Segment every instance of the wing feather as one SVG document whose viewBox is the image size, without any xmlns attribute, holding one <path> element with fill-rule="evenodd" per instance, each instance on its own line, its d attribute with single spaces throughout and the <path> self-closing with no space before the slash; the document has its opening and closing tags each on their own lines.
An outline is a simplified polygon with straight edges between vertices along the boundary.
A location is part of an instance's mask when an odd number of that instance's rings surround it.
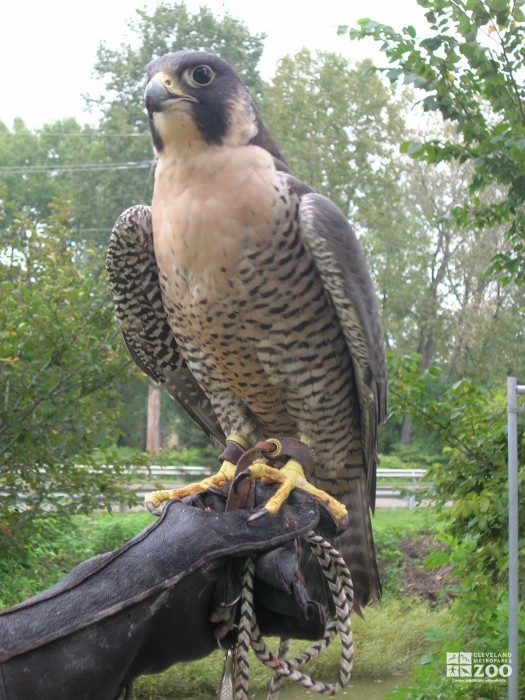
<svg viewBox="0 0 525 700">
<path fill-rule="evenodd" d="M 210 401 L 185 363 L 167 321 L 162 300 L 153 246 L 151 211 L 150 206 L 138 205 L 128 209 L 119 216 L 111 232 L 106 261 L 106 268 L 117 319 L 130 355 L 134 362 L 155 382 L 164 384 L 171 395 L 214 442 L 225 443 L 225 437 Z"/>
<path fill-rule="evenodd" d="M 299 213 L 302 239 L 313 258 L 338 315 L 352 360 L 361 412 L 361 429 L 367 478 L 367 489 L 370 504 L 373 510 L 375 503 L 377 456 L 377 426 L 386 419 L 387 407 L 387 377 L 384 340 L 376 302 L 376 296 L 365 259 L 355 233 L 338 207 L 322 195 L 315 193 L 308 193 L 302 196 Z"/>
</svg>

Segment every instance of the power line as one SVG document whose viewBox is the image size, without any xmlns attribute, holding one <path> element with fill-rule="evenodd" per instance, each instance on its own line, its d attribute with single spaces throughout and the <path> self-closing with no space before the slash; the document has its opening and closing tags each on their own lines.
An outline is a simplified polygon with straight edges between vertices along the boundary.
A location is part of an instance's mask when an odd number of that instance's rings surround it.
<svg viewBox="0 0 525 700">
<path fill-rule="evenodd" d="M 92 131 L 82 132 L 56 132 L 52 131 L 48 132 L 41 131 L 19 132 L 14 131 L 1 134 L 0 137 L 6 137 L 10 139 L 20 136 L 28 136 L 28 132 L 31 137 L 42 138 L 48 138 L 59 137 L 63 138 L 76 137 L 93 139 L 98 138 L 111 138 L 115 137 L 126 138 L 144 138 L 150 140 L 151 136 L 148 130 L 137 132 L 121 132 L 101 131 L 96 129 Z"/>
<path fill-rule="evenodd" d="M 100 137 L 109 138 L 117 137 L 128 138 L 147 138 L 149 141 L 152 137 L 148 131 L 132 133 L 130 132 L 103 132 L 95 130 L 95 131 L 86 133 L 74 132 L 36 132 L 36 136 L 40 138 L 41 137 L 51 138 L 56 136 L 61 137 L 74 137 L 89 138 L 91 139 Z M 11 136 L 17 136 L 16 132 L 8 135 Z"/>
<path fill-rule="evenodd" d="M 111 228 L 110 224 L 108 227 L 104 228 L 74 228 L 73 230 L 77 233 L 107 233 Z"/>
<path fill-rule="evenodd" d="M 111 163 L 93 163 L 57 165 L 24 165 L 0 166 L 0 174 L 10 175 L 17 174 L 28 174 L 74 172 L 88 172 L 129 170 L 136 169 L 152 169 L 154 161 L 141 161 L 137 162 Z"/>
</svg>

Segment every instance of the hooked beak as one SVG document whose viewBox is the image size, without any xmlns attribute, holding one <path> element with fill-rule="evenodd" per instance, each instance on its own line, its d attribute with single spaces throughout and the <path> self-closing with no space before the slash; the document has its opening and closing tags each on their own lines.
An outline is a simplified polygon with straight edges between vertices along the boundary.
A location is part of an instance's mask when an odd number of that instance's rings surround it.
<svg viewBox="0 0 525 700">
<path fill-rule="evenodd" d="M 156 112 L 162 112 L 170 109 L 179 101 L 189 101 L 194 102 L 198 101 L 195 97 L 185 94 L 177 80 L 166 73 L 160 72 L 155 75 L 148 83 L 146 87 L 144 97 L 147 110 L 149 114 Z"/>
</svg>

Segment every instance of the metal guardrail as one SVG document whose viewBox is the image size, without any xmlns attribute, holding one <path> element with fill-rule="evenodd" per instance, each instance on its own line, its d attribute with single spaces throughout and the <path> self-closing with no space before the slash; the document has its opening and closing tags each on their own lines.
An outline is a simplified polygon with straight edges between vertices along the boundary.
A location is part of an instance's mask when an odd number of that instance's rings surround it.
<svg viewBox="0 0 525 700">
<path fill-rule="evenodd" d="M 187 465 L 165 466 L 154 465 L 146 467 L 129 467 L 137 474 L 145 476 L 152 475 L 162 477 L 166 477 L 190 475 L 208 475 L 213 473 L 213 467 Z M 428 470 L 424 469 L 397 469 L 377 468 L 377 479 L 392 478 L 412 479 L 416 482 L 425 476 Z"/>
<path fill-rule="evenodd" d="M 416 491 L 422 487 L 420 483 L 427 473 L 427 469 L 397 469 L 377 468 L 377 475 L 378 485 L 376 491 L 376 498 L 378 502 L 383 498 L 405 500 L 409 509 L 414 509 L 416 501 L 416 496 L 414 492 L 407 495 L 406 490 Z M 188 465 L 178 466 L 156 466 L 135 468 L 134 472 L 143 483 L 160 482 L 166 487 L 173 486 L 180 482 L 181 477 L 203 478 L 213 473 L 213 468 L 209 467 Z M 142 486 L 135 490 L 139 499 L 148 491 Z M 391 479 L 401 483 L 402 488 L 397 484 L 382 484 L 380 482 Z"/>
<path fill-rule="evenodd" d="M 378 468 L 377 471 L 377 479 L 388 478 L 402 478 L 406 479 L 409 478 L 416 482 L 423 478 L 427 473 L 427 469 L 415 469 L 417 468 L 400 469 Z"/>
<path fill-rule="evenodd" d="M 142 477 L 167 478 L 167 479 L 178 478 L 182 476 L 199 477 L 203 477 L 213 474 L 213 467 L 187 465 L 179 466 L 155 466 L 145 467 L 130 467 L 134 474 Z"/>
<path fill-rule="evenodd" d="M 173 466 L 165 466 L 155 465 L 147 467 L 136 467 L 131 465 L 126 469 L 136 480 L 129 488 L 137 496 L 137 506 L 142 501 L 145 494 L 157 488 L 173 488 L 188 480 L 200 480 L 214 473 L 213 467 L 189 465 Z M 416 496 L 414 492 L 421 489 L 421 481 L 428 472 L 424 469 L 386 469 L 378 468 L 377 473 L 378 485 L 376 491 L 377 506 L 381 506 L 380 499 L 388 499 L 405 500 L 409 509 L 414 509 L 416 501 Z M 27 500 L 28 494 L 18 493 L 16 498 L 21 505 Z M 63 492 L 55 492 L 52 496 L 68 499 L 68 494 Z M 389 480 L 394 480 L 394 483 L 381 483 Z M 4 492 L 0 491 L 0 495 L 8 495 Z M 413 491 L 407 495 L 408 490 Z M 96 469 L 104 469 L 100 467 Z"/>
<path fill-rule="evenodd" d="M 376 505 L 381 506 L 380 502 L 381 498 L 397 499 L 406 500 L 407 504 L 409 510 L 414 510 L 416 503 L 416 494 L 413 492 L 421 489 L 421 481 L 427 474 L 427 469 L 396 469 L 378 468 L 376 476 L 378 484 L 376 488 Z M 393 485 L 381 485 L 380 481 L 388 479 L 403 480 L 403 489 Z M 410 489 L 411 493 L 407 495 L 406 491 Z"/>
</svg>

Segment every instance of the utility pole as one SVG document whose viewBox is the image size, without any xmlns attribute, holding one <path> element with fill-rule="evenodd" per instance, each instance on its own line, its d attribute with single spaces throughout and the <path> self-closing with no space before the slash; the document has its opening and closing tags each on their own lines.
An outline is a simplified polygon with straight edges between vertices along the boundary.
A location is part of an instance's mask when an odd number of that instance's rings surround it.
<svg viewBox="0 0 525 700">
<path fill-rule="evenodd" d="M 518 562 L 518 468 L 518 424 L 517 415 L 520 410 L 517 403 L 517 396 L 525 394 L 525 385 L 518 385 L 516 378 L 510 377 L 507 381 L 508 442 L 508 512 L 509 533 L 508 538 L 509 560 L 509 634 L 508 649 L 511 655 L 511 674 L 508 680 L 508 700 L 518 700 L 519 674 L 518 619 L 519 597 Z"/>
<path fill-rule="evenodd" d="M 156 453 L 160 450 L 160 386 L 150 381 L 148 391 L 147 422 L 147 428 L 146 451 Z"/>
</svg>

